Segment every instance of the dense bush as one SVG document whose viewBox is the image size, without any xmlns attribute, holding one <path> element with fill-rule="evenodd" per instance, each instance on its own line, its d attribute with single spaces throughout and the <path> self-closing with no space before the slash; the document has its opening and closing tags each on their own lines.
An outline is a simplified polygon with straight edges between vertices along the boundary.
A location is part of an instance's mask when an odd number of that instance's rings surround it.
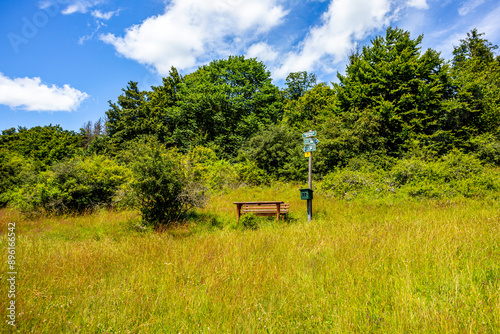
<svg viewBox="0 0 500 334">
<path fill-rule="evenodd" d="M 399 187 L 401 192 L 405 193 L 411 196 L 441 198 L 447 198 L 459 196 L 472 197 L 483 197 L 492 192 L 500 190 L 500 181 L 493 171 L 482 165 L 481 161 L 473 155 L 461 153 L 460 151 L 453 151 L 437 161 L 430 161 L 426 162 L 413 159 L 405 159 L 396 164 L 391 172 L 394 181 Z"/>
<path fill-rule="evenodd" d="M 7 197 L 13 205 L 25 212 L 32 213 L 40 212 L 53 213 L 62 213 L 91 211 L 100 206 L 112 206 L 117 191 L 130 180 L 130 171 L 111 160 L 100 156 L 93 156 L 84 158 L 76 158 L 55 164 L 45 172 L 27 174 L 25 181 L 18 187 L 9 192 Z"/>
<path fill-rule="evenodd" d="M 354 158 L 350 160 L 349 164 L 344 168 L 339 168 L 334 171 L 327 174 L 319 184 L 318 190 L 330 196 L 350 200 L 360 195 L 367 196 L 378 196 L 383 195 L 387 192 L 393 192 L 394 188 L 386 176 L 386 172 L 375 164 L 367 160 Z"/>
<path fill-rule="evenodd" d="M 498 196 L 500 189 L 500 179 L 495 172 L 488 167 L 483 166 L 480 160 L 473 155 L 463 153 L 459 151 L 453 151 L 437 161 L 428 161 L 416 157 L 401 159 L 385 170 L 364 168 L 359 170 L 351 168 L 338 169 L 328 174 L 319 185 L 320 191 L 334 197 L 348 199 L 361 195 L 370 197 L 392 195 L 432 198 L 450 198 L 459 196 L 468 197 L 482 197 L 492 194 Z"/>
<path fill-rule="evenodd" d="M 256 162 L 249 160 L 245 160 L 234 165 L 235 170 L 237 175 L 237 180 L 238 184 L 245 186 L 245 185 L 252 186 L 256 186 L 270 183 L 272 178 L 269 173 L 262 169 L 257 166 Z"/>
<path fill-rule="evenodd" d="M 18 154 L 4 149 L 0 149 L 0 207 L 6 206 L 8 202 L 7 193 L 22 182 L 24 172 L 28 171 L 32 166 L 31 161 L 22 157 Z"/>
<path fill-rule="evenodd" d="M 241 161 L 237 163 L 232 163 L 225 159 L 217 157 L 215 150 L 206 147 L 196 146 L 185 154 L 180 157 L 186 169 L 186 172 L 192 181 L 204 186 L 209 192 L 217 192 L 224 189 L 250 185 L 250 186 L 257 185 L 268 184 L 272 179 L 268 173 L 258 167 L 254 161 L 248 160 Z"/>
<path fill-rule="evenodd" d="M 200 146 L 196 146 L 185 154 L 182 158 L 187 170 L 186 170 L 192 181 L 196 182 L 203 185 L 210 191 L 218 191 L 227 188 L 233 187 L 237 184 L 238 180 L 237 172 L 233 165 L 227 160 L 218 158 L 214 150 L 210 148 Z"/>
<path fill-rule="evenodd" d="M 72 131 L 63 130 L 59 125 L 54 126 L 50 125 L 48 126 L 38 126 L 28 129 L 24 127 L 14 128 L 3 130 L 0 136 L 0 148 L 15 152 L 27 159 L 32 159 L 38 169 L 44 170 L 55 162 L 70 158 L 76 155 L 83 147 L 84 138 L 76 133 Z"/>
<path fill-rule="evenodd" d="M 336 172 L 328 174 L 323 180 L 321 189 L 328 188 L 333 196 L 347 199 L 351 199 L 357 196 L 360 191 L 367 193 L 371 192 L 377 187 L 376 182 L 372 175 L 359 171 L 354 171 L 346 169 L 343 169 Z"/>
<path fill-rule="evenodd" d="M 496 165 L 500 165 L 500 140 L 491 134 L 485 134 L 471 139 L 470 142 L 471 146 L 471 150 L 476 153 L 479 158 L 483 161 Z"/>
<path fill-rule="evenodd" d="M 135 161 L 130 165 L 134 176 L 131 186 L 145 225 L 150 225 L 157 228 L 174 224 L 188 211 L 194 207 L 201 207 L 205 204 L 206 198 L 205 194 L 206 188 L 198 182 L 184 163 L 183 156 L 174 149 L 168 150 L 156 141 L 150 138 L 137 142 L 133 150 Z"/>
<path fill-rule="evenodd" d="M 276 179 L 287 180 L 303 180 L 307 174 L 306 170 L 307 165 L 304 161 L 302 149 L 302 138 L 300 133 L 283 125 L 275 125 L 259 132 L 249 140 L 239 153 L 239 160 L 244 161 L 248 160 L 254 162 L 257 168 L 264 171 L 270 176 Z"/>
</svg>

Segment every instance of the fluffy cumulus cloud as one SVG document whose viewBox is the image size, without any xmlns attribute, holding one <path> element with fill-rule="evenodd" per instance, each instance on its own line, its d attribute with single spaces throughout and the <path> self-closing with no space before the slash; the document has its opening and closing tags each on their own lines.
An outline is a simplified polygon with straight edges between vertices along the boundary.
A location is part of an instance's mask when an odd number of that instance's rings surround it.
<svg viewBox="0 0 500 334">
<path fill-rule="evenodd" d="M 71 87 L 67 85 L 60 87 L 53 85 L 49 86 L 43 83 L 40 78 L 16 78 L 12 79 L 0 73 L 0 103 L 8 106 L 12 108 L 17 108 L 32 111 L 72 111 L 77 109 L 83 100 L 89 96 L 87 94 Z"/>
<path fill-rule="evenodd" d="M 411 10 L 412 14 L 424 15 L 430 6 L 428 0 L 308 0 L 325 2 L 325 13 L 315 21 L 310 20 L 310 28 L 300 42 L 286 42 L 286 37 L 275 44 L 263 41 L 276 41 L 274 28 L 282 25 L 292 27 L 292 23 L 285 21 L 293 19 L 294 15 L 287 16 L 288 12 L 294 8 L 293 1 L 277 0 L 172 0 L 167 2 L 164 12 L 126 29 L 123 35 L 105 34 L 100 35 L 101 40 L 113 46 L 118 54 L 150 67 L 161 75 L 167 75 L 172 65 L 181 70 L 190 70 L 213 59 L 225 57 L 235 54 L 244 54 L 249 57 L 256 57 L 268 65 L 275 79 L 284 79 L 290 72 L 303 71 L 320 71 L 324 73 L 334 73 L 339 65 L 345 62 L 350 51 L 355 48 L 357 42 L 397 21 Z M 483 0 L 470 0 L 461 4 L 474 8 Z M 292 35 L 299 30 L 291 28 L 289 41 L 293 39 Z M 315 14 L 309 13 L 300 13 L 306 16 Z"/>
<path fill-rule="evenodd" d="M 254 44 L 249 47 L 245 55 L 251 58 L 258 58 L 258 60 L 266 62 L 271 62 L 275 60 L 278 56 L 278 52 L 274 50 L 274 48 L 266 43 L 262 42 L 259 42 Z"/>
<path fill-rule="evenodd" d="M 397 14 L 398 9 L 393 7 L 390 0 L 332 0 L 327 11 L 323 14 L 322 24 L 313 28 L 301 44 L 298 51 L 288 53 L 285 57 L 283 64 L 273 71 L 277 78 L 284 78 L 288 73 L 305 70 L 310 71 L 315 69 L 322 63 L 322 59 L 327 56 L 337 63 L 345 60 L 349 51 L 355 47 L 355 41 L 364 38 L 367 34 L 388 24 L 393 16 Z M 322 70 L 329 72 L 328 63 L 324 63 Z"/>
<path fill-rule="evenodd" d="M 244 44 L 280 24 L 288 12 L 275 0 L 256 0 L 252 1 L 238 0 L 174 0 L 167 5 L 164 14 L 148 18 L 140 24 L 135 25 L 127 29 L 123 37 L 116 36 L 112 34 L 101 35 L 101 40 L 114 46 L 117 52 L 126 57 L 152 67 L 160 74 L 166 75 L 172 66 L 182 69 L 189 69 L 211 58 L 233 53 L 244 46 Z M 267 56 L 272 58 L 272 53 L 268 48 Z"/>
<path fill-rule="evenodd" d="M 427 3 L 427 0 L 409 0 L 408 6 L 409 5 L 410 7 L 414 7 L 418 9 L 428 9 L 429 7 Z"/>
</svg>

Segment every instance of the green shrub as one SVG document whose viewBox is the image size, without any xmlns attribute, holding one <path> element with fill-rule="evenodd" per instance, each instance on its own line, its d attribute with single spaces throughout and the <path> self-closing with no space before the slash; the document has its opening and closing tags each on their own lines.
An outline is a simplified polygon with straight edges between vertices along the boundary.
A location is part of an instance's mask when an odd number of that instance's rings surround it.
<svg viewBox="0 0 500 334">
<path fill-rule="evenodd" d="M 390 162 L 384 161 L 385 162 L 374 161 L 365 157 L 356 157 L 350 159 L 346 167 L 337 169 L 327 174 L 319 184 L 318 189 L 320 193 L 324 193 L 330 196 L 349 200 L 361 195 L 370 197 L 373 196 L 380 196 L 390 191 L 394 191 L 393 186 L 388 180 L 386 176 L 386 172 L 378 165 L 382 164 L 385 166 L 390 165 Z"/>
<path fill-rule="evenodd" d="M 307 165 L 304 161 L 302 149 L 302 138 L 299 132 L 293 131 L 289 128 L 283 125 L 274 125 L 260 131 L 249 140 L 239 152 L 238 160 L 243 162 L 250 161 L 259 169 L 265 171 L 266 174 L 276 179 L 285 180 L 303 180 L 307 174 Z"/>
<path fill-rule="evenodd" d="M 497 194 L 500 189 L 500 180 L 497 172 L 487 170 L 477 175 L 473 175 L 466 179 L 460 180 L 454 183 L 453 186 L 457 193 L 465 197 L 485 197 L 489 194 Z"/>
<path fill-rule="evenodd" d="M 500 141 L 494 136 L 490 134 L 485 134 L 474 138 L 470 140 L 473 150 L 481 160 L 497 165 L 500 165 Z"/>
<path fill-rule="evenodd" d="M 413 197 L 434 198 L 453 197 L 448 186 L 435 183 L 431 183 L 424 180 L 419 182 L 413 182 L 406 185 L 397 190 L 398 193 Z"/>
<path fill-rule="evenodd" d="M 380 180 L 380 176 L 375 172 L 370 173 L 361 171 L 350 170 L 346 168 L 337 170 L 326 175 L 325 177 L 319 185 L 319 191 L 331 196 L 340 198 L 349 199 L 357 197 L 360 193 L 369 194 L 373 194 L 387 188 Z"/>
<path fill-rule="evenodd" d="M 266 184 L 270 184 L 271 178 L 268 173 L 264 170 L 258 167 L 254 161 L 246 160 L 235 165 L 235 169 L 237 177 L 237 181 L 245 185 L 256 186 Z"/>
<path fill-rule="evenodd" d="M 9 196 L 13 205 L 25 212 L 35 213 L 39 212 L 56 213 L 65 213 L 91 211 L 100 206 L 110 206 L 114 204 L 115 196 L 120 188 L 130 180 L 130 171 L 111 160 L 101 156 L 94 156 L 83 158 L 77 158 L 57 163 L 47 170 L 31 176 L 19 187 L 12 191 Z"/>
<path fill-rule="evenodd" d="M 0 149 L 0 207 L 5 207 L 8 203 L 8 193 L 14 188 L 21 184 L 24 178 L 26 180 L 26 174 L 33 167 L 31 161 L 14 152 L 4 149 Z"/>
<path fill-rule="evenodd" d="M 466 179 L 472 176 L 482 173 L 484 170 L 482 163 L 478 158 L 473 155 L 469 154 L 465 154 L 459 151 L 455 150 L 446 155 L 434 164 L 442 166 L 442 175 L 445 182 L 449 182 L 455 180 L 459 180 Z"/>
<path fill-rule="evenodd" d="M 425 161 L 419 160 L 421 159 L 412 158 L 410 159 L 403 159 L 397 162 L 393 167 L 390 172 L 391 178 L 396 185 L 401 186 L 421 179 L 425 177 L 427 173 Z"/>
<path fill-rule="evenodd" d="M 479 159 L 475 155 L 467 154 L 456 150 L 449 153 L 436 161 L 429 161 L 419 160 L 415 158 L 401 160 L 394 166 L 390 172 L 393 182 L 399 187 L 399 191 L 412 197 L 441 198 L 450 198 L 458 196 L 471 197 L 485 196 L 487 194 L 500 190 L 498 177 L 495 177 L 496 173 L 484 167 Z"/>
<path fill-rule="evenodd" d="M 204 185 L 208 189 L 212 191 L 218 191 L 227 188 L 233 187 L 238 182 L 238 176 L 235 167 L 227 160 L 218 158 L 214 150 L 210 148 L 200 146 L 196 146 L 188 152 L 184 157 L 184 163 L 187 169 L 187 172 L 192 180 Z"/>
<path fill-rule="evenodd" d="M 24 157 L 33 161 L 36 165 L 38 170 L 45 170 L 54 163 L 72 158 L 82 150 L 83 146 L 83 137 L 72 131 L 63 130 L 60 125 L 37 126 L 29 129 L 25 127 L 13 128 L 2 131 L 0 138 L 0 148 L 15 152 Z"/>
<path fill-rule="evenodd" d="M 137 142 L 133 150 L 135 161 L 130 165 L 134 175 L 131 185 L 137 201 L 137 205 L 142 215 L 144 224 L 154 226 L 155 229 L 160 227 L 173 225 L 188 211 L 194 207 L 202 207 L 206 201 L 206 188 L 189 174 L 189 170 L 184 163 L 183 156 L 174 149 L 168 150 L 152 138 Z"/>
<path fill-rule="evenodd" d="M 500 189 L 500 179 L 495 170 L 486 168 L 476 156 L 458 151 L 453 151 L 436 161 L 429 161 L 421 158 L 413 157 L 400 160 L 386 170 L 377 169 L 376 166 L 359 162 L 350 163 L 348 167 L 331 172 L 319 184 L 319 190 L 331 196 L 346 199 L 351 199 L 362 195 L 372 198 L 387 194 L 397 194 L 402 196 L 432 198 L 475 197 L 482 197 L 490 195 L 498 196 Z"/>
</svg>

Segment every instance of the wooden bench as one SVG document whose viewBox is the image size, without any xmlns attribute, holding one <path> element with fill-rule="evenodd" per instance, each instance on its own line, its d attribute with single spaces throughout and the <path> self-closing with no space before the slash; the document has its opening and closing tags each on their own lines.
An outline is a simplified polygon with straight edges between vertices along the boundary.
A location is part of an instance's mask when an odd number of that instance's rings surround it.
<svg viewBox="0 0 500 334">
<path fill-rule="evenodd" d="M 236 205 L 237 215 L 237 223 L 242 214 L 251 213 L 262 216 L 276 216 L 278 222 L 281 216 L 286 216 L 289 211 L 289 203 L 285 203 L 281 201 L 254 201 L 252 202 L 232 202 Z"/>
</svg>

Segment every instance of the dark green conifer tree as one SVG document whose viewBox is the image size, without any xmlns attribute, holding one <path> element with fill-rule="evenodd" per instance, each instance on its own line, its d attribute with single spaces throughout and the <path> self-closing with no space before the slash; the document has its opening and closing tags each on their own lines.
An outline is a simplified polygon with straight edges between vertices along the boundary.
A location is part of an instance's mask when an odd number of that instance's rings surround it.
<svg viewBox="0 0 500 334">
<path fill-rule="evenodd" d="M 373 142 L 381 145 L 380 149 L 397 157 L 416 142 L 421 146 L 431 146 L 438 150 L 447 147 L 449 135 L 442 129 L 443 103 L 451 97 L 452 91 L 448 67 L 440 57 L 439 53 L 430 49 L 421 54 L 420 47 L 423 36 L 412 39 L 409 32 L 389 26 L 384 37 L 376 37 L 369 46 L 363 47 L 362 51 L 351 55 L 345 75 L 338 75 L 340 83 L 336 85 L 340 113 L 348 113 L 349 117 L 343 117 L 341 122 L 344 127 L 351 128 L 362 118 L 378 124 L 371 124 L 367 129 L 377 130 L 368 136 L 378 136 L 383 138 L 373 138 Z M 365 149 L 374 150 L 373 145 L 368 145 Z"/>
</svg>

